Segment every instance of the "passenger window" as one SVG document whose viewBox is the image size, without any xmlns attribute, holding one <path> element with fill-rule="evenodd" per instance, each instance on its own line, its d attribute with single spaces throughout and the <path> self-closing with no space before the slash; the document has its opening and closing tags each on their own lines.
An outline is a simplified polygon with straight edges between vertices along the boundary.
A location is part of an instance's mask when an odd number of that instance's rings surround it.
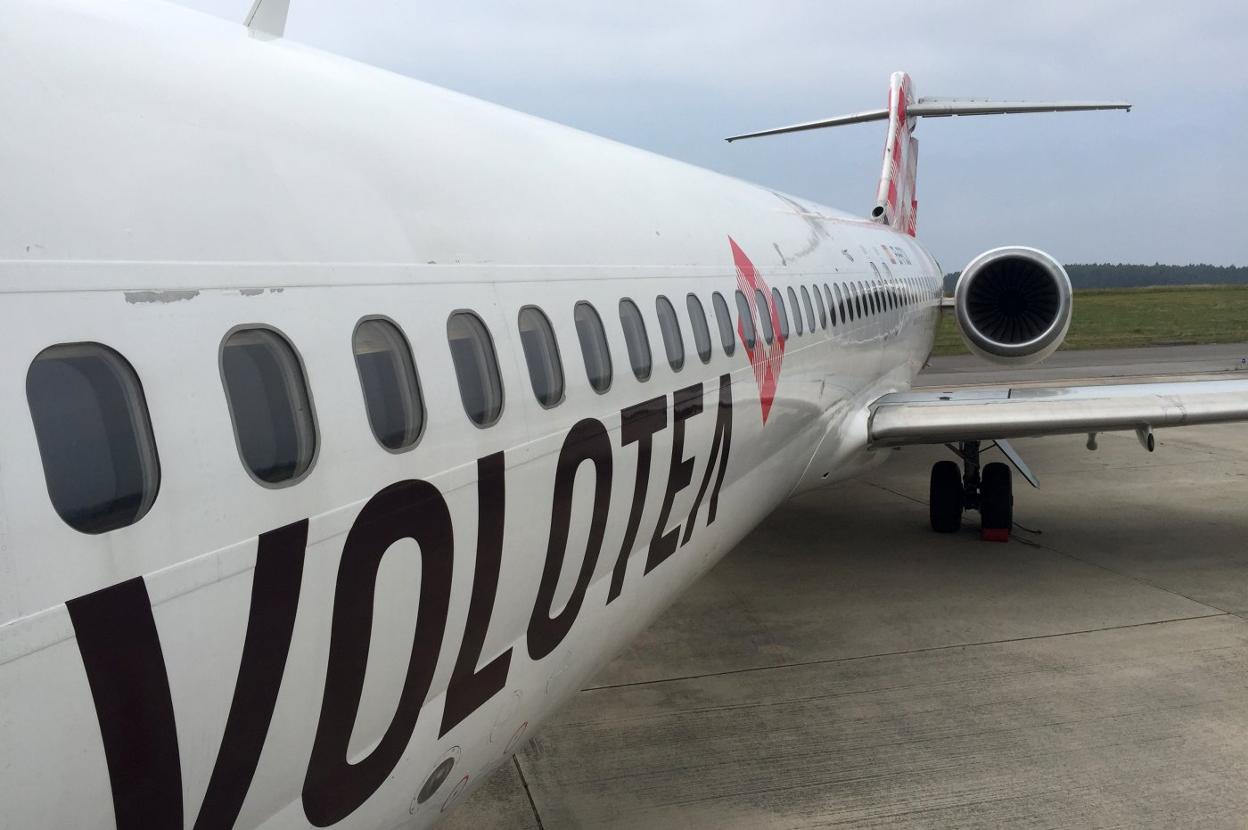
<svg viewBox="0 0 1248 830">
<path fill-rule="evenodd" d="M 787 311 L 784 304 L 782 295 L 778 288 L 772 288 L 772 297 L 778 320 L 780 327 L 779 332 L 782 339 L 787 340 L 789 337 L 789 323 Z"/>
<path fill-rule="evenodd" d="M 128 362 L 118 353 L 96 342 L 55 345 L 40 352 L 27 370 L 26 391 L 50 500 L 55 511 L 69 526 L 82 533 L 98 534 L 135 524 L 151 509 L 160 485 L 160 469 L 145 398 L 138 377 Z"/>
<path fill-rule="evenodd" d="M 520 310 L 518 318 L 518 329 L 535 397 L 542 407 L 549 408 L 557 405 L 562 401 L 564 393 L 564 375 L 555 335 L 547 316 L 537 306 L 526 306 Z"/>
<path fill-rule="evenodd" d="M 301 364 L 293 348 L 283 336 L 271 329 L 249 328 L 232 332 L 222 344 L 221 366 L 227 400 L 242 461 L 255 478 L 262 483 L 277 484 L 298 479 L 311 468 L 316 448 L 316 431 L 311 402 Z"/>
<path fill-rule="evenodd" d="M 606 392 L 612 383 L 613 371 L 609 348 L 600 317 L 591 304 L 585 301 L 577 302 L 574 311 L 574 319 L 588 380 L 594 391 L 600 394 Z"/>
<path fill-rule="evenodd" d="M 831 325 L 833 326 L 837 325 L 836 307 L 831 290 L 826 282 L 822 286 L 823 295 L 826 301 L 827 308 Z M 815 289 L 818 290 L 818 285 Z"/>
<path fill-rule="evenodd" d="M 836 302 L 834 308 L 839 310 L 840 321 L 843 325 L 847 321 L 843 295 L 839 284 L 833 284 L 832 288 L 835 294 Z M 837 313 L 831 309 L 830 312 Z"/>
<path fill-rule="evenodd" d="M 821 294 L 817 286 L 813 286 L 813 292 L 816 303 L 821 328 L 826 330 L 828 326 L 826 314 L 826 308 Z"/>
<path fill-rule="evenodd" d="M 476 314 L 468 311 L 456 311 L 449 316 L 447 326 L 447 336 L 462 403 L 470 420 L 478 426 L 490 426 L 500 418 L 503 407 L 503 388 L 495 350 L 491 337 L 485 325 Z"/>
<path fill-rule="evenodd" d="M 370 426 L 377 441 L 390 450 L 407 449 L 415 444 L 423 427 L 424 411 L 420 386 L 408 342 L 396 325 L 384 319 L 373 318 L 360 321 L 353 335 L 353 350 Z"/>
<path fill-rule="evenodd" d="M 683 367 L 684 359 L 683 339 L 680 330 L 677 316 L 673 306 L 666 296 L 660 295 L 656 301 L 656 310 L 659 322 L 660 330 L 669 364 L 674 371 L 678 371 Z"/>
<path fill-rule="evenodd" d="M 650 377 L 652 366 L 652 358 L 644 321 L 638 308 L 631 299 L 625 298 L 620 301 L 619 312 L 631 366 L 637 380 L 644 381 Z"/>
<path fill-rule="evenodd" d="M 815 315 L 808 289 L 804 284 L 801 288 L 802 298 L 809 330 L 813 333 L 815 330 Z"/>
<path fill-rule="evenodd" d="M 711 356 L 712 348 L 709 329 L 704 308 L 698 297 L 690 292 L 687 296 L 687 308 L 694 336 L 695 346 L 700 359 L 704 363 L 709 363 Z"/>
<path fill-rule="evenodd" d="M 803 335 L 803 326 L 801 309 L 798 303 L 796 292 L 791 285 L 787 290 L 789 302 L 792 309 L 793 322 L 795 330 L 798 336 Z"/>
<path fill-rule="evenodd" d="M 773 343 L 775 335 L 772 324 L 771 312 L 766 295 L 761 289 L 756 289 L 755 293 L 756 309 L 758 314 L 759 324 L 765 340 L 767 344 Z"/>
<path fill-rule="evenodd" d="M 721 342 L 725 355 L 731 357 L 735 352 L 736 337 L 732 323 L 731 314 L 726 301 L 719 292 L 714 292 L 712 296 Z"/>
<path fill-rule="evenodd" d="M 756 333 L 752 314 L 747 300 L 741 291 L 737 290 L 735 294 L 741 330 L 746 346 L 752 350 L 756 344 Z"/>
<path fill-rule="evenodd" d="M 864 316 L 863 298 L 863 285 L 859 280 L 851 284 L 854 289 L 854 303 L 859 320 Z"/>
</svg>

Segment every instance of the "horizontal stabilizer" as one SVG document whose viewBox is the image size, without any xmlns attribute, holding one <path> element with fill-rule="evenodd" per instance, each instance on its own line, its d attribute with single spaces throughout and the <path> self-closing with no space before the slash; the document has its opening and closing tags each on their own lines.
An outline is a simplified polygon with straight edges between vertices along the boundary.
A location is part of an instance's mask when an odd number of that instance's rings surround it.
<svg viewBox="0 0 1248 830">
<path fill-rule="evenodd" d="M 907 116 L 936 117 L 1103 110 L 1130 110 L 1132 105 L 1124 101 L 1017 101 L 963 98 L 920 97 L 905 110 Z M 741 139 L 760 137 L 889 119 L 889 109 L 881 108 L 728 137 L 726 141 L 731 142 Z"/>
<path fill-rule="evenodd" d="M 904 71 L 891 74 L 887 107 L 732 136 L 727 141 L 775 135 L 877 121 L 888 121 L 883 166 L 870 219 L 912 236 L 916 234 L 917 199 L 915 187 L 918 151 L 918 143 L 914 133 L 918 118 L 1027 113 L 1107 110 L 1130 110 L 1131 104 L 1124 101 L 1028 101 L 916 96 L 909 76 Z"/>
</svg>

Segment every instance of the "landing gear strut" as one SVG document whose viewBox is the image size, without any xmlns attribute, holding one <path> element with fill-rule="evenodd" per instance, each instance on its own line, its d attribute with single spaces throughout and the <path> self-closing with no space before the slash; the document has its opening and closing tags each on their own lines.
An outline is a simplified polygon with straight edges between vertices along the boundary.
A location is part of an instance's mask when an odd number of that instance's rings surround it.
<svg viewBox="0 0 1248 830">
<path fill-rule="evenodd" d="M 964 510 L 978 510 L 981 514 L 981 537 L 990 541 L 1008 541 L 1012 523 L 1012 471 L 1006 463 L 994 462 L 983 466 L 981 474 L 979 441 L 967 441 L 956 445 L 946 445 L 963 461 L 961 472 L 954 461 L 938 461 L 931 470 L 929 507 L 931 526 L 936 532 L 951 533 L 960 530 Z"/>
</svg>

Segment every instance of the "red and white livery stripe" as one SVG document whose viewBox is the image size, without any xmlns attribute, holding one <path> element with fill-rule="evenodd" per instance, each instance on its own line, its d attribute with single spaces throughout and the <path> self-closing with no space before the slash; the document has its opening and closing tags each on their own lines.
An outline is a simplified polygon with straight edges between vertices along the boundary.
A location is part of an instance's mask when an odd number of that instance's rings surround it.
<svg viewBox="0 0 1248 830">
<path fill-rule="evenodd" d="M 883 168 L 877 192 L 875 218 L 879 221 L 914 236 L 916 227 L 917 200 L 915 196 L 915 188 L 918 142 L 913 136 L 914 119 L 908 117 L 907 110 L 915 101 L 911 79 L 905 72 L 894 72 L 891 76 L 888 102 L 889 128 L 885 147 Z"/>
</svg>

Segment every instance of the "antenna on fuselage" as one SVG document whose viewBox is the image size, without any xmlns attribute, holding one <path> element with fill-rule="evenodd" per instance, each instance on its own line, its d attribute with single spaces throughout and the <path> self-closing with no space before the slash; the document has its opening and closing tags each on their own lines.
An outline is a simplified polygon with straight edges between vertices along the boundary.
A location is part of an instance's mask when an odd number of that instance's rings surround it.
<svg viewBox="0 0 1248 830">
<path fill-rule="evenodd" d="M 252 7 L 245 20 L 245 25 L 252 36 L 264 39 L 274 39 L 283 37 L 289 10 L 289 0 L 254 0 Z"/>
</svg>

